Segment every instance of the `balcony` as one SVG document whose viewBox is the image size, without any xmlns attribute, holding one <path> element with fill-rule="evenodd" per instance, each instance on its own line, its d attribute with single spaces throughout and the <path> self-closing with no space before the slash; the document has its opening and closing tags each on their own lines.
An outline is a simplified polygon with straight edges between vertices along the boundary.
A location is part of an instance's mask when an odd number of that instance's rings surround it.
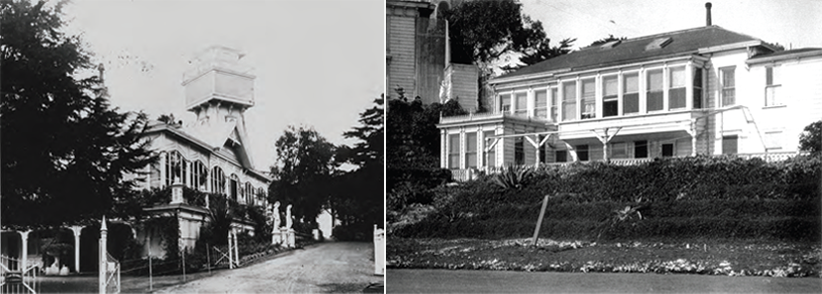
<svg viewBox="0 0 822 294">
<path fill-rule="evenodd" d="M 681 131 L 689 131 L 691 121 L 705 115 L 705 110 L 680 110 L 676 111 L 669 111 L 637 115 L 617 116 L 612 117 L 567 121 L 560 122 L 559 127 L 560 133 L 559 138 L 563 140 L 590 138 L 593 136 L 592 130 L 621 127 L 618 135 L 632 135 Z M 704 126 L 704 120 L 699 120 L 697 127 L 700 128 Z"/>
</svg>

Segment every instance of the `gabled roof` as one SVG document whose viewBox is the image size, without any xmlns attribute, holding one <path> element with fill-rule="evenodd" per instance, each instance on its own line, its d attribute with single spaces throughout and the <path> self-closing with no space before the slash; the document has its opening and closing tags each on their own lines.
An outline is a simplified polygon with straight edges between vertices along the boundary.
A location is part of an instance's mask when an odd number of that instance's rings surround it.
<svg viewBox="0 0 822 294">
<path fill-rule="evenodd" d="M 727 49 L 742 48 L 752 45 L 762 45 L 761 40 L 749 36 L 726 30 L 718 26 L 707 26 L 624 40 L 616 43 L 612 42 L 602 45 L 592 46 L 544 61 L 495 78 L 497 80 L 556 71 L 572 71 L 665 58 L 688 55 L 701 52 Z"/>
</svg>

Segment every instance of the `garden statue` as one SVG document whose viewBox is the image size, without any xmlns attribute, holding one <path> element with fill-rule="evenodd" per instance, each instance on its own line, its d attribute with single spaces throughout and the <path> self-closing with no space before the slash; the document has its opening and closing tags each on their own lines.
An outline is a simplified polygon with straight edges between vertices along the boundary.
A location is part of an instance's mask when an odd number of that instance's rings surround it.
<svg viewBox="0 0 822 294">
<path fill-rule="evenodd" d="M 278 201 L 274 203 L 273 208 L 273 232 L 275 232 L 279 229 L 281 221 L 279 211 L 280 202 Z"/>
<path fill-rule="evenodd" d="M 289 204 L 286 209 L 286 229 L 291 229 L 293 221 L 292 220 L 291 210 L 292 206 L 293 205 Z"/>
</svg>

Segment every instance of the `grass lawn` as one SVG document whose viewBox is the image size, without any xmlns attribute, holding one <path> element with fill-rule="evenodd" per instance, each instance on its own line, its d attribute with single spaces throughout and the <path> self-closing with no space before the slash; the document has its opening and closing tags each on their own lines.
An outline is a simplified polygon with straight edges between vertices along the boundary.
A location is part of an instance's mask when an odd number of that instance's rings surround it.
<svg viewBox="0 0 822 294">
<path fill-rule="evenodd" d="M 585 272 L 668 273 L 680 273 L 743 276 L 806 277 L 822 277 L 822 244 L 808 242 L 800 243 L 766 240 L 663 240 L 612 241 L 596 242 L 541 239 L 537 246 L 532 246 L 531 238 L 498 240 L 464 239 L 415 239 L 393 238 L 389 237 L 387 244 L 387 267 L 392 268 L 410 268 L 533 271 Z"/>
</svg>

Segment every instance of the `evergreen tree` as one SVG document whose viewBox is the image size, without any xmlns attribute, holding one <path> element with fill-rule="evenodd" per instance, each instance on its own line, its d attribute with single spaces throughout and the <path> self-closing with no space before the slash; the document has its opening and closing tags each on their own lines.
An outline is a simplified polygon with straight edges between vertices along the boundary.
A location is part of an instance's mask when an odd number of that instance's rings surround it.
<svg viewBox="0 0 822 294">
<path fill-rule="evenodd" d="M 102 67 L 99 76 L 79 78 L 82 73 L 95 71 L 91 61 L 92 54 L 84 50 L 80 37 L 66 35 L 63 31 L 62 9 L 64 1 L 49 9 L 43 0 L 33 4 L 27 1 L 0 0 L 0 49 L 2 56 L 2 74 L 0 112 L 2 175 L 2 223 L 7 226 L 53 225 L 80 221 L 112 212 L 114 205 L 133 194 L 134 180 L 125 177 L 140 170 L 155 159 L 147 148 L 148 143 L 141 136 L 148 121 L 143 113 L 122 112 L 110 106 L 102 81 Z"/>
</svg>

